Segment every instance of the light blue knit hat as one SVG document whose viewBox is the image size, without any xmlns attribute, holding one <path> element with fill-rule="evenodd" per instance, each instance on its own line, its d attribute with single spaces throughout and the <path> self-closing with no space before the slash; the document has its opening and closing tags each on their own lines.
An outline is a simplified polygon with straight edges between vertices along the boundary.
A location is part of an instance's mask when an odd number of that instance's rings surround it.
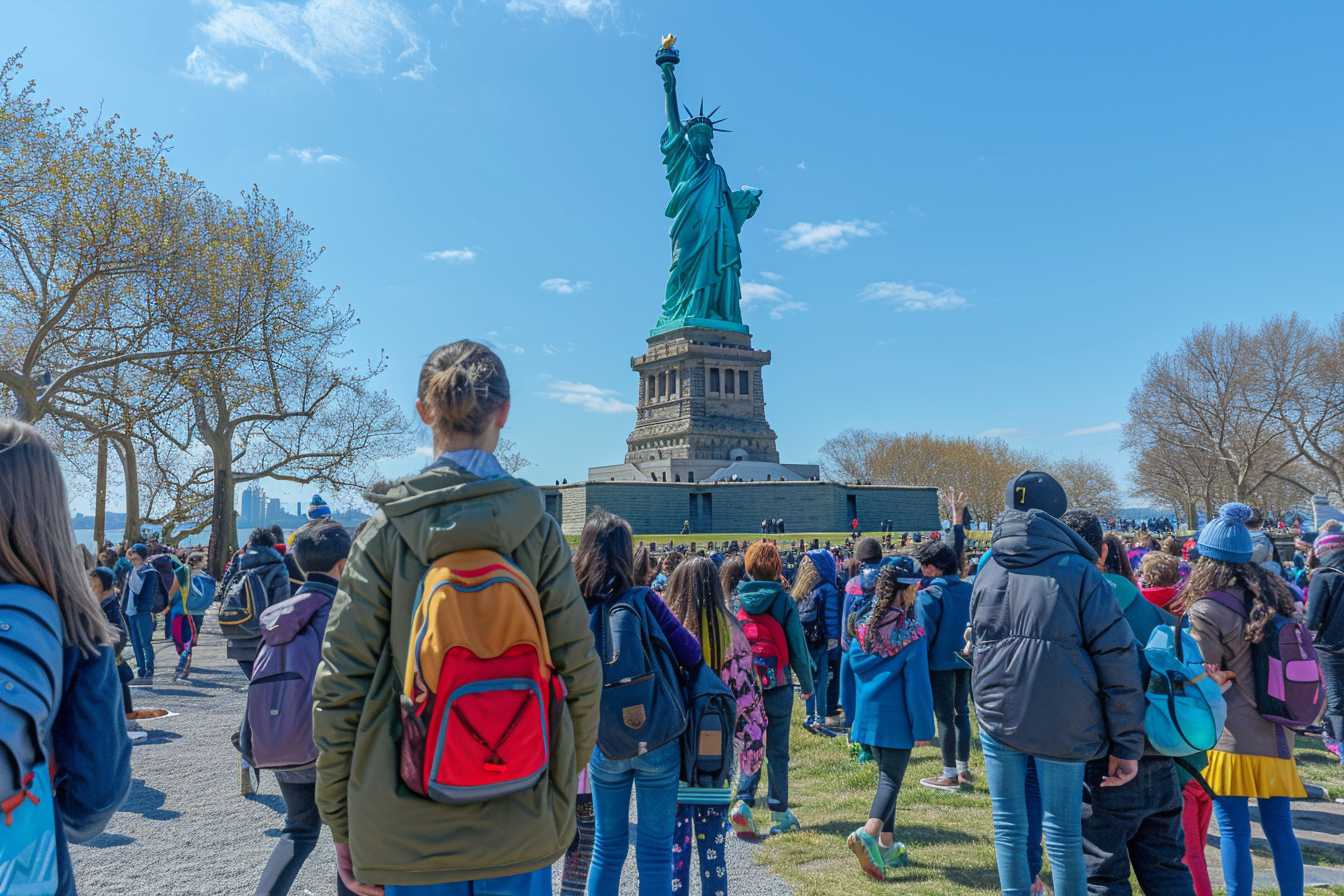
<svg viewBox="0 0 1344 896">
<path fill-rule="evenodd" d="M 1252 508 L 1243 503 L 1231 502 L 1221 506 L 1218 517 L 1206 524 L 1199 534 L 1197 542 L 1200 556 L 1235 564 L 1250 563 L 1254 548 L 1252 536 L 1245 523 L 1253 514 Z"/>
</svg>

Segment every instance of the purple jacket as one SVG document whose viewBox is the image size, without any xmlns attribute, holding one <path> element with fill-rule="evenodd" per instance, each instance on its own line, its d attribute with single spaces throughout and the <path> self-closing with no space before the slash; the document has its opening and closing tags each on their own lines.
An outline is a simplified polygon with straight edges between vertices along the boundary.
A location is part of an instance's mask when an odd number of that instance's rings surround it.
<svg viewBox="0 0 1344 896">
<path fill-rule="evenodd" d="M 689 633 L 673 615 L 659 596 L 650 590 L 645 592 L 648 606 L 666 637 L 678 661 L 685 669 L 694 670 L 703 660 L 703 653 L 700 644 L 694 636 Z"/>
</svg>

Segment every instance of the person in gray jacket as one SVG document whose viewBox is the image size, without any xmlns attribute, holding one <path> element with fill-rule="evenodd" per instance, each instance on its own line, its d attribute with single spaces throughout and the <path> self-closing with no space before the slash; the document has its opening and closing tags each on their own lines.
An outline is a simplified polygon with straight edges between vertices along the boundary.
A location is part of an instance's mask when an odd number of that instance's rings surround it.
<svg viewBox="0 0 1344 896">
<path fill-rule="evenodd" d="M 1007 484 L 1006 509 L 994 526 L 991 555 L 975 580 L 972 599 L 973 691 L 991 797 L 997 861 L 1004 896 L 1028 896 L 1032 883 L 1027 863 L 1026 765 L 1034 758 L 1044 812 L 1043 821 L 1056 896 L 1082 896 L 1088 891 L 1080 830 L 1085 763 L 1108 756 L 1108 771 L 1100 786 L 1119 786 L 1134 778 L 1144 746 L 1144 698 L 1134 637 L 1096 563 L 1097 555 L 1077 534 L 1058 519 L 1068 505 L 1062 486 L 1046 473 L 1028 471 Z"/>
</svg>

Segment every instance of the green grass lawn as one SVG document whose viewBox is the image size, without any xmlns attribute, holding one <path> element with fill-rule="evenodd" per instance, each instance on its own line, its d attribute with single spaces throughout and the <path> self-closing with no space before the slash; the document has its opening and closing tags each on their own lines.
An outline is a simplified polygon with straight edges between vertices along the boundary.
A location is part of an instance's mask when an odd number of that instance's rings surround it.
<svg viewBox="0 0 1344 896">
<path fill-rule="evenodd" d="M 918 747 L 914 751 L 897 805 L 896 836 L 909 848 L 912 865 L 895 871 L 887 883 L 874 882 L 861 873 L 845 842 L 848 834 L 865 821 L 876 786 L 875 765 L 858 765 L 849 756 L 844 738 L 822 738 L 809 734 L 795 723 L 791 740 L 790 801 L 804 828 L 799 834 L 767 839 L 757 849 L 758 861 L 788 882 L 798 896 L 835 896 L 839 894 L 886 894 L 895 891 L 913 896 L 961 896 L 998 893 L 989 795 L 984 781 L 983 759 L 974 739 L 970 766 L 975 777 L 974 787 L 960 794 L 946 794 L 922 787 L 918 780 L 938 774 L 942 763 L 937 747 Z M 1344 795 L 1344 771 L 1317 739 L 1299 738 L 1297 760 L 1304 779 L 1325 786 L 1333 796 Z M 1334 854 L 1310 855 L 1307 860 L 1329 865 L 1338 860 Z M 1310 892 L 1344 896 L 1344 888 L 1319 888 Z M 758 810 L 758 818 L 764 820 L 768 814 Z"/>
<path fill-rule="evenodd" d="M 803 540 L 810 544 L 813 538 L 823 545 L 828 541 L 834 545 L 843 544 L 849 537 L 849 532 L 816 532 L 800 533 L 788 532 L 782 535 L 763 535 L 758 532 L 736 533 L 697 533 L 689 535 L 671 534 L 650 534 L 636 532 L 635 537 L 636 542 L 645 541 L 665 546 L 669 542 L 678 545 L 694 542 L 701 548 L 711 541 L 720 544 L 731 541 L 746 542 L 770 538 L 785 544 Z M 969 541 L 980 546 L 988 546 L 991 533 L 987 531 L 974 531 L 967 534 Z M 566 537 L 572 546 L 577 546 L 578 535 L 571 535 Z M 864 532 L 880 539 L 883 533 Z M 895 540 L 899 542 L 900 533 L 895 533 Z M 907 549 L 914 548 L 912 543 Z"/>
</svg>

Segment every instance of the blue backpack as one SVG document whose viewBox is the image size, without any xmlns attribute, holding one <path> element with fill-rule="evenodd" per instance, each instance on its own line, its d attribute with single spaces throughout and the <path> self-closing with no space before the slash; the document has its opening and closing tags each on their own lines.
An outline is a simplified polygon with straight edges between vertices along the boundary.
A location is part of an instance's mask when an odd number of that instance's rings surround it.
<svg viewBox="0 0 1344 896">
<path fill-rule="evenodd" d="M 662 630 L 647 607 L 648 588 L 633 587 L 618 598 L 599 604 L 590 611 L 589 622 L 602 663 L 603 679 L 597 742 L 605 758 L 616 760 L 631 759 L 670 742 L 682 735 L 687 725 L 687 714 L 681 691 L 679 665 Z"/>
<path fill-rule="evenodd" d="M 688 723 L 681 737 L 682 755 L 682 786 L 678 802 L 727 806 L 731 796 L 727 789 L 733 774 L 733 742 L 737 721 L 736 702 L 731 691 L 716 672 L 706 663 L 702 663 L 686 677 L 685 702 L 689 712 Z"/>
<path fill-rule="evenodd" d="M 1209 750 L 1217 744 L 1226 722 L 1227 705 L 1220 687 L 1203 668 L 1203 657 L 1196 642 L 1184 629 L 1184 616 L 1173 625 L 1162 625 L 1154 629 L 1144 650 L 1144 657 L 1150 669 L 1146 696 L 1145 733 L 1154 750 L 1166 756 L 1181 757 Z"/>
<path fill-rule="evenodd" d="M 50 729 L 61 700 L 63 663 L 63 629 L 56 601 L 39 590 L 24 585 L 0 585 L 0 680 L 5 684 L 0 690 L 0 813 L 4 827 L 0 839 L 0 892 L 10 896 L 49 896 L 56 893 L 58 882 L 57 863 L 56 808 L 52 788 Z"/>
</svg>

